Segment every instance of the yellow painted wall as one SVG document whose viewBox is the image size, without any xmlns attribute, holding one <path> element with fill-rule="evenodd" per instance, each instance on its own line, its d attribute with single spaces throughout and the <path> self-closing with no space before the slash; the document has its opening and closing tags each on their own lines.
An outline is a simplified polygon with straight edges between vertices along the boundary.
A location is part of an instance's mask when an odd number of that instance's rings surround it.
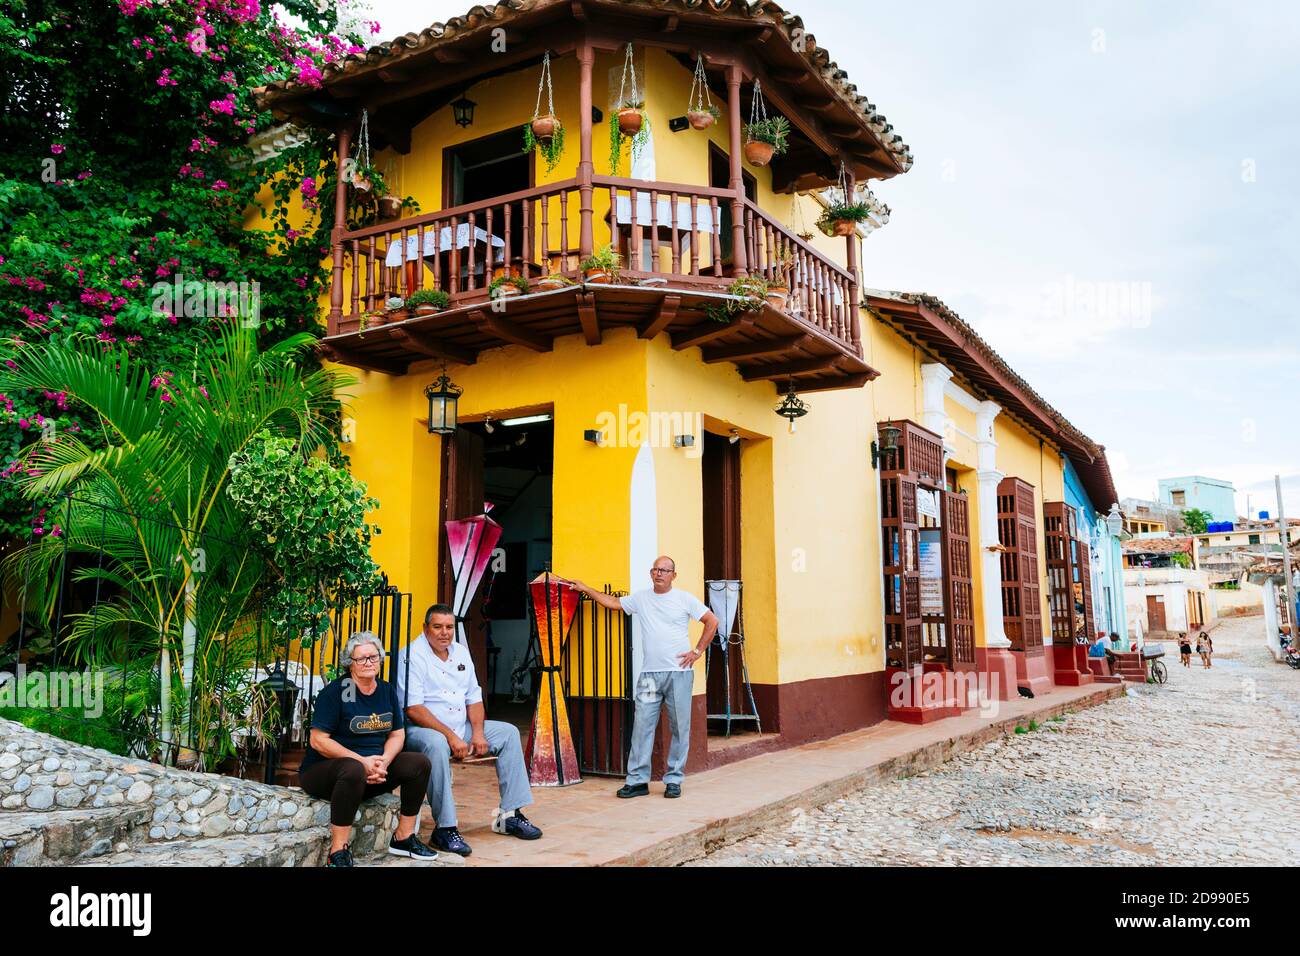
<svg viewBox="0 0 1300 956">
<path fill-rule="evenodd" d="M 1050 637 L 1050 600 L 1046 564 L 1045 522 L 1043 516 L 1043 501 L 1064 501 L 1064 475 L 1058 451 L 1050 444 L 1041 440 L 1004 412 L 996 418 L 994 432 L 997 443 L 998 469 L 1009 477 L 1018 477 L 1034 486 L 1040 589 L 1044 634 Z"/>
</svg>

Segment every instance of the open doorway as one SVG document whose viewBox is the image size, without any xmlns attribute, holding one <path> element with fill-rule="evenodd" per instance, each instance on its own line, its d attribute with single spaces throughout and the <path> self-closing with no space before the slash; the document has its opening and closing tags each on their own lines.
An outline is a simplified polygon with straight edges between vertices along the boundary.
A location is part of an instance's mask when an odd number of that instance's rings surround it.
<svg viewBox="0 0 1300 956">
<path fill-rule="evenodd" d="M 518 126 L 507 130 L 443 149 L 443 207 L 447 208 L 484 202 L 531 188 L 534 184 L 534 163 L 532 154 L 522 152 L 522 136 Z M 510 220 L 517 225 L 510 233 L 508 259 L 512 266 L 522 261 L 523 241 L 523 203 L 509 203 Z M 506 219 L 504 206 L 494 206 L 491 233 L 503 241 L 506 236 Z M 475 228 L 487 230 L 488 226 L 485 212 L 480 210 L 476 217 Z"/>
<path fill-rule="evenodd" d="M 551 566 L 552 548 L 554 429 L 549 413 L 488 422 L 462 423 L 451 443 L 453 451 L 448 465 L 449 487 L 469 490 L 447 496 L 447 517 L 465 517 L 452 511 L 481 512 L 485 503 L 492 506 L 489 514 L 504 530 L 466 624 L 469 642 L 490 718 L 514 723 L 526 732 L 533 713 L 539 669 L 532 657 L 527 583 Z M 457 462 L 455 450 L 467 449 Z M 478 492 L 476 503 L 469 500 L 473 490 Z"/>
</svg>

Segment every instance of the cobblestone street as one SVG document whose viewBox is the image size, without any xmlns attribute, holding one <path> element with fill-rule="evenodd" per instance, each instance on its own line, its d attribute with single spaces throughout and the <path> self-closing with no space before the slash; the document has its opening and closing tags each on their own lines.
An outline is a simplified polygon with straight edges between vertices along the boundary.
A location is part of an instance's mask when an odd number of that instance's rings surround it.
<svg viewBox="0 0 1300 956">
<path fill-rule="evenodd" d="M 1300 750 L 1294 741 L 1300 715 L 1300 674 L 1273 660 L 1261 637 L 1261 617 L 1226 620 L 1214 632 L 1214 666 L 1206 671 L 1195 656 L 1190 670 L 1179 665 L 1175 645 L 1166 641 L 1167 685 L 1131 686 L 1127 697 L 1056 720 L 957 757 L 933 771 L 868 789 L 810 812 L 795 810 L 790 820 L 687 865 L 1197 865 L 1292 864 L 1300 852 L 1300 821 L 1293 809 L 1300 798 Z"/>
</svg>

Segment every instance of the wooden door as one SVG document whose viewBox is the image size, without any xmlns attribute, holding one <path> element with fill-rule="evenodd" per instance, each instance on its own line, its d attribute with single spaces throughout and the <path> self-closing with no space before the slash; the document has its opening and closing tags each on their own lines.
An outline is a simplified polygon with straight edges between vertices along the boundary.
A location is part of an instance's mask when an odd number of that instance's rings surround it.
<svg viewBox="0 0 1300 956">
<path fill-rule="evenodd" d="M 1003 550 L 1001 554 L 1001 570 L 1004 629 L 1013 649 L 1030 654 L 1043 654 L 1042 628 L 1034 496 L 1034 487 L 1018 478 L 1006 477 L 998 485 L 998 520 L 999 542 Z"/>
<path fill-rule="evenodd" d="M 1147 595 L 1148 626 L 1150 631 L 1167 631 L 1163 597 L 1159 595 Z"/>
<path fill-rule="evenodd" d="M 449 603 L 454 590 L 450 565 L 447 556 L 445 522 L 483 514 L 484 498 L 484 444 L 480 436 L 466 429 L 461 428 L 443 440 L 442 516 L 439 529 L 439 601 Z M 482 608 L 483 595 L 481 589 L 465 618 L 465 625 L 469 648 L 480 684 L 487 679 L 486 631 L 483 625 Z M 424 608 L 416 608 L 417 617 L 423 614 Z"/>
<path fill-rule="evenodd" d="M 973 589 L 970 548 L 969 511 L 967 495 L 946 491 L 943 495 L 943 521 L 946 627 L 952 667 L 959 670 L 974 670 L 976 666 L 973 612 Z"/>
<path fill-rule="evenodd" d="M 703 551 L 705 580 L 741 580 L 741 518 L 740 443 L 730 443 L 727 437 L 706 432 L 703 436 L 702 477 L 703 507 Z M 730 709 L 732 713 L 748 713 L 749 706 L 743 683 L 743 667 L 740 653 L 727 653 L 728 672 L 724 672 L 721 659 L 715 650 L 709 667 L 707 687 L 708 714 L 718 714 L 727 712 L 727 691 L 730 687 Z M 742 588 L 741 603 L 733 629 L 739 630 L 744 609 L 744 593 Z M 707 604 L 709 598 L 702 584 L 701 595 Z M 720 639 L 727 640 L 731 635 L 720 635 Z"/>
</svg>

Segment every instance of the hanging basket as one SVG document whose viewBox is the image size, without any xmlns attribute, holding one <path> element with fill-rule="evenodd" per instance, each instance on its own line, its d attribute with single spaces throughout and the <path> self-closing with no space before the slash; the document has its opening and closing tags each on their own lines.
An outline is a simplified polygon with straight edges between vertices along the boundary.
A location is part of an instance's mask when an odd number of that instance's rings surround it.
<svg viewBox="0 0 1300 956">
<path fill-rule="evenodd" d="M 558 119 L 552 114 L 535 117 L 531 122 L 531 127 L 534 138 L 540 143 L 549 143 L 559 125 Z"/>
<path fill-rule="evenodd" d="M 830 234 L 836 237 L 847 237 L 853 235 L 856 229 L 856 221 L 849 219 L 835 219 L 830 221 Z"/>
<path fill-rule="evenodd" d="M 771 144 L 759 141 L 749 141 L 744 144 L 744 154 L 747 161 L 752 165 L 763 168 L 769 164 L 775 152 L 775 147 Z"/>
<path fill-rule="evenodd" d="M 384 221 L 394 220 L 400 217 L 404 204 L 403 200 L 397 196 L 386 195 L 379 198 L 378 203 L 378 214 L 380 219 Z"/>
<path fill-rule="evenodd" d="M 715 122 L 715 118 L 713 114 L 707 111 L 691 111 L 687 113 L 688 121 L 691 127 L 696 130 L 706 130 L 713 126 Z"/>
<path fill-rule="evenodd" d="M 634 137 L 640 132 L 644 121 L 643 110 L 632 107 L 625 107 L 618 110 L 617 121 L 620 132 L 624 137 Z"/>
</svg>

